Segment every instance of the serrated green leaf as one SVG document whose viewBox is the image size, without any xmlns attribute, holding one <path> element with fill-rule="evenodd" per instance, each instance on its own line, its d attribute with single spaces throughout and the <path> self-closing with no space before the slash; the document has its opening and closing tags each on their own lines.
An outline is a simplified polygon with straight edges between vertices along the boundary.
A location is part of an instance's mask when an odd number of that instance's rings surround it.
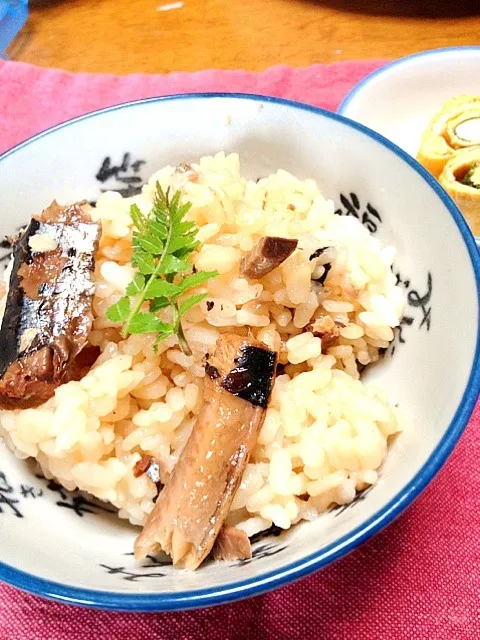
<svg viewBox="0 0 480 640">
<path fill-rule="evenodd" d="M 138 268 L 141 273 L 145 275 L 149 275 L 154 271 L 155 267 L 154 257 L 140 249 L 136 249 L 133 254 L 132 259 L 132 265 Z"/>
<path fill-rule="evenodd" d="M 163 240 L 167 237 L 168 233 L 168 229 L 167 229 L 166 225 L 159 221 L 158 220 L 150 219 L 148 223 L 149 230 L 150 234 L 155 234 Z"/>
<path fill-rule="evenodd" d="M 132 235 L 132 247 L 133 251 L 140 248 L 140 246 L 138 243 L 139 232 L 135 231 L 134 231 Z"/>
<path fill-rule="evenodd" d="M 183 219 L 188 212 L 191 208 L 191 204 L 192 203 L 188 202 L 181 206 L 174 212 L 173 216 L 174 222 L 178 222 Z"/>
<path fill-rule="evenodd" d="M 147 220 L 145 216 L 144 216 L 139 208 L 136 204 L 132 204 L 130 210 L 130 216 L 136 228 L 142 233 L 146 232 L 147 224 Z"/>
<path fill-rule="evenodd" d="M 188 221 L 183 221 L 178 223 L 175 227 L 176 234 L 177 233 L 182 235 L 195 229 L 195 235 L 196 235 L 198 231 L 194 222 Z"/>
<path fill-rule="evenodd" d="M 159 297 L 152 300 L 151 299 L 150 306 L 150 311 L 153 312 L 157 312 L 161 310 L 170 306 L 170 302 L 167 298 L 163 297 Z"/>
<path fill-rule="evenodd" d="M 169 188 L 168 188 L 166 193 L 164 192 L 162 187 L 160 183 L 158 181 L 156 184 L 156 189 L 155 200 L 166 205 L 168 204 L 168 196 Z"/>
<path fill-rule="evenodd" d="M 129 296 L 133 296 L 141 293 L 145 285 L 145 277 L 141 273 L 137 272 L 132 280 L 128 286 L 125 293 Z"/>
<path fill-rule="evenodd" d="M 176 191 L 172 198 L 169 201 L 169 208 L 172 216 L 173 216 L 177 213 L 180 199 L 181 195 L 180 191 Z"/>
<path fill-rule="evenodd" d="M 192 265 L 183 260 L 176 257 L 172 255 L 167 255 L 162 264 L 160 271 L 163 274 L 175 273 L 179 273 L 184 271 L 191 270 Z"/>
<path fill-rule="evenodd" d="M 201 284 L 218 275 L 218 271 L 213 271 L 211 272 L 198 272 L 184 277 L 177 285 L 181 292 L 183 293 L 194 287 L 198 286 Z"/>
<path fill-rule="evenodd" d="M 182 317 L 186 313 L 193 307 L 200 303 L 204 299 L 206 298 L 208 294 L 205 293 L 201 294 L 194 295 L 182 301 L 179 307 L 179 316 Z"/>
<path fill-rule="evenodd" d="M 191 274 L 192 266 L 187 259 L 200 243 L 196 240 L 198 231 L 194 222 L 183 219 L 191 207 L 189 202 L 181 203 L 181 191 L 171 192 L 170 187 L 165 192 L 157 181 L 153 206 L 148 216 L 144 215 L 138 206 L 133 205 L 130 212 L 134 227 L 132 243 L 133 253 L 131 263 L 138 270 L 127 289 L 128 296 L 132 296 L 134 306 L 131 311 L 128 297 L 120 303 L 120 308 L 112 311 L 113 317 L 125 320 L 123 334 L 134 333 L 156 333 L 155 345 L 173 335 L 178 334 L 180 347 L 188 355 L 192 354 L 182 331 L 181 316 L 206 297 L 206 294 L 193 295 L 185 299 L 177 308 L 177 299 L 192 289 L 218 274 L 214 272 Z M 173 305 L 176 313 L 174 325 L 163 321 L 155 314 Z M 144 303 L 148 303 L 150 310 L 146 313 L 140 311 Z M 191 275 L 182 277 L 186 271 Z M 174 285 L 175 280 L 181 281 Z"/>
<path fill-rule="evenodd" d="M 185 247 L 174 252 L 174 256 L 180 259 L 187 258 L 192 252 L 196 247 L 200 245 L 200 243 L 196 241 L 191 245 L 189 245 Z M 191 264 L 190 267 L 191 269 Z"/>
<path fill-rule="evenodd" d="M 154 343 L 154 348 L 162 341 L 170 337 L 175 334 L 175 332 L 173 327 L 172 325 L 171 329 L 163 331 L 158 333 L 157 337 Z"/>
<path fill-rule="evenodd" d="M 197 242 L 197 234 L 195 230 L 194 231 L 185 233 L 184 235 L 179 235 L 174 237 L 174 239 L 177 238 L 183 238 L 189 242 L 189 243 L 193 243 Z"/>
<path fill-rule="evenodd" d="M 113 322 L 123 322 L 127 319 L 130 309 L 130 301 L 128 297 L 124 296 L 115 303 L 108 308 L 106 312 L 106 315 L 109 320 Z"/>
<path fill-rule="evenodd" d="M 144 235 L 138 237 L 138 243 L 143 250 L 150 254 L 155 256 L 161 254 L 164 248 L 164 244 L 161 238 L 159 238 L 152 234 Z"/>
<path fill-rule="evenodd" d="M 127 328 L 129 333 L 134 334 L 150 333 L 167 330 L 171 325 L 162 321 L 153 314 L 154 313 L 138 313 L 133 316 L 130 321 Z"/>
<path fill-rule="evenodd" d="M 170 296 L 178 294 L 180 292 L 177 286 L 166 281 L 167 280 L 157 279 L 146 285 L 145 293 L 145 299 L 152 299 L 165 296 Z"/>
<path fill-rule="evenodd" d="M 169 216 L 168 208 L 162 203 L 157 200 L 155 200 L 154 204 L 150 213 L 150 219 L 154 219 L 163 224 L 167 225 Z"/>
<path fill-rule="evenodd" d="M 174 253 L 179 250 L 188 247 L 200 244 L 196 242 L 195 238 L 189 234 L 184 236 L 178 236 L 172 239 L 169 244 L 168 248 L 169 252 Z"/>
</svg>

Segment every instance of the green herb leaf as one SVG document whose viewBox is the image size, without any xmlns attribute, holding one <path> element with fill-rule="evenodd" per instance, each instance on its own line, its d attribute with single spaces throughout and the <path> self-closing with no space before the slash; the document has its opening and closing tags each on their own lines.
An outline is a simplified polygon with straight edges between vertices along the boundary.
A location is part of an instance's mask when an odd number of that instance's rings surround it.
<svg viewBox="0 0 480 640">
<path fill-rule="evenodd" d="M 164 247 L 164 243 L 162 239 L 158 238 L 153 235 L 146 235 L 138 237 L 138 243 L 143 250 L 150 254 L 155 256 L 161 254 Z"/>
<path fill-rule="evenodd" d="M 175 274 L 192 269 L 192 265 L 183 260 L 176 257 L 172 255 L 168 255 L 163 261 L 161 266 L 160 273 L 165 274 L 169 274 L 173 273 Z"/>
<path fill-rule="evenodd" d="M 218 271 L 214 271 L 212 272 L 198 272 L 184 277 L 177 285 L 181 293 L 183 293 L 190 289 L 200 285 L 212 278 L 218 276 Z"/>
<path fill-rule="evenodd" d="M 195 239 L 195 235 L 189 234 L 188 235 L 175 238 L 171 241 L 169 247 L 169 251 L 173 254 L 180 249 L 187 247 L 190 249 L 190 253 L 199 243 Z"/>
<path fill-rule="evenodd" d="M 153 299 L 150 303 L 150 311 L 153 312 L 157 312 L 170 306 L 170 301 L 165 297 L 160 297 Z"/>
<path fill-rule="evenodd" d="M 130 213 L 135 229 L 132 236 L 132 257 L 131 262 L 137 271 L 132 281 L 127 288 L 125 297 L 108 309 L 107 316 L 111 321 L 124 323 L 122 334 L 125 338 L 130 334 L 157 333 L 155 344 L 173 335 L 177 335 L 180 347 L 188 355 L 192 354 L 183 330 L 181 317 L 189 310 L 205 298 L 207 294 L 199 294 L 188 297 L 178 306 L 178 297 L 215 276 L 218 272 L 204 272 L 190 273 L 193 267 L 187 260 L 200 243 L 196 239 L 198 230 L 194 222 L 183 219 L 191 207 L 190 203 L 181 203 L 181 194 L 178 190 L 171 196 L 169 188 L 165 193 L 158 182 L 153 205 L 148 215 L 143 214 L 137 205 L 132 205 Z M 171 323 L 159 318 L 156 314 L 165 309 L 164 317 L 168 317 L 168 309 L 171 309 Z M 144 306 L 149 305 L 149 312 L 145 311 Z"/>
<path fill-rule="evenodd" d="M 145 233 L 147 229 L 147 219 L 142 213 L 137 205 L 133 204 L 130 209 L 130 215 L 135 226 L 141 233 Z"/>
<path fill-rule="evenodd" d="M 188 221 L 186 222 L 180 222 L 176 225 L 176 229 L 178 234 L 183 235 L 193 230 L 196 236 L 197 230 L 194 222 Z"/>
<path fill-rule="evenodd" d="M 140 249 L 134 250 L 132 258 L 132 266 L 137 267 L 140 272 L 145 275 L 149 275 L 153 273 L 155 269 L 155 262 L 153 256 Z"/>
<path fill-rule="evenodd" d="M 160 320 L 157 316 L 152 313 L 140 313 L 140 312 L 132 317 L 128 325 L 128 331 L 132 334 L 139 334 L 163 331 L 171 325 Z"/>
<path fill-rule="evenodd" d="M 204 299 L 206 298 L 208 294 L 205 293 L 201 294 L 194 295 L 182 301 L 179 307 L 179 313 L 180 317 L 186 314 L 192 307 L 197 305 Z"/>
<path fill-rule="evenodd" d="M 176 295 L 180 293 L 180 289 L 175 285 L 170 283 L 165 280 L 158 279 L 150 282 L 145 288 L 145 293 L 144 295 L 145 299 L 152 299 L 165 296 L 171 296 Z"/>
<path fill-rule="evenodd" d="M 129 296 L 133 296 L 141 293 L 145 286 L 145 277 L 139 271 L 135 275 L 133 280 L 131 281 L 126 290 L 126 294 Z"/>
<path fill-rule="evenodd" d="M 156 339 L 154 343 L 154 348 L 162 341 L 170 337 L 175 334 L 175 329 L 174 331 L 173 325 L 170 329 L 163 331 L 159 332 Z"/>
<path fill-rule="evenodd" d="M 168 231 L 166 226 L 162 223 L 156 220 L 150 220 L 148 223 L 149 232 L 157 236 L 163 240 L 167 239 Z"/>
<path fill-rule="evenodd" d="M 109 320 L 113 322 L 124 322 L 127 318 L 129 314 L 130 308 L 130 301 L 128 297 L 124 296 L 115 303 L 108 308 L 106 315 Z"/>
<path fill-rule="evenodd" d="M 191 208 L 191 204 L 192 203 L 188 202 L 184 204 L 183 204 L 178 210 L 175 217 L 176 221 L 181 220 L 188 212 Z"/>
</svg>

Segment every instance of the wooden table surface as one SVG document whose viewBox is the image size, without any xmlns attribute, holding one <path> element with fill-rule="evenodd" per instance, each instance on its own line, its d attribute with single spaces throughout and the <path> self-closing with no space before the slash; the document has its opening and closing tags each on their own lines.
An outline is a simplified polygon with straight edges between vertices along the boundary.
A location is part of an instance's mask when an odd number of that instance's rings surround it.
<svg viewBox="0 0 480 640">
<path fill-rule="evenodd" d="M 75 71 L 104 72 L 126 74 L 135 72 L 158 73 L 173 71 L 191 71 L 210 68 L 261 70 L 278 63 L 297 66 L 351 59 L 394 58 L 424 49 L 456 45 L 480 44 L 480 3 L 457 0 L 256 0 L 88 0 L 31 0 L 31 14 L 26 26 L 8 51 L 12 59 Z"/>
</svg>

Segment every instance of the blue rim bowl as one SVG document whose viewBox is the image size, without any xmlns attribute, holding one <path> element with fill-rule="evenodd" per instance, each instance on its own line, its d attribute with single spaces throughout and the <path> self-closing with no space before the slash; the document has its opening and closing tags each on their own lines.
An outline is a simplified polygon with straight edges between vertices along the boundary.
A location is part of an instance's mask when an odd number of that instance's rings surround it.
<svg viewBox="0 0 480 640">
<path fill-rule="evenodd" d="M 126 594 L 78 588 L 40 578 L 16 569 L 4 562 L 0 562 L 0 580 L 27 592 L 60 602 L 98 609 L 143 612 L 183 610 L 223 604 L 248 597 L 259 595 L 273 589 L 281 587 L 324 568 L 357 548 L 382 530 L 403 512 L 421 493 L 443 466 L 462 434 L 474 409 L 480 390 L 480 328 L 479 324 L 473 364 L 462 399 L 444 435 L 416 476 L 382 508 L 357 528 L 328 546 L 297 561 L 286 564 L 282 569 L 263 573 L 241 581 L 216 588 L 208 588 L 185 592 L 175 592 L 164 594 Z M 341 123 L 368 136 L 385 147 L 409 165 L 423 179 L 442 201 L 457 225 L 468 250 L 477 285 L 477 299 L 480 307 L 480 255 L 472 235 L 463 217 L 451 199 L 429 173 L 414 159 L 386 138 L 362 125 L 342 116 L 316 107 L 293 101 L 258 95 L 234 93 L 195 93 L 151 98 L 120 104 L 86 114 L 48 129 L 14 147 L 0 156 L 0 163 L 18 150 L 59 129 L 106 112 L 131 108 L 147 102 L 158 102 L 196 98 L 235 98 L 272 103 L 303 111 L 307 111 Z"/>
</svg>

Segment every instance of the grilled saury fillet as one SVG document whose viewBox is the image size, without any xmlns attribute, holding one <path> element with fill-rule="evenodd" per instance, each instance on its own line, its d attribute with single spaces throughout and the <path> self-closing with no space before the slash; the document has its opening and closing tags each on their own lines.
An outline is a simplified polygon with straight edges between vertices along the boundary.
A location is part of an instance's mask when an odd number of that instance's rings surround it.
<svg viewBox="0 0 480 640">
<path fill-rule="evenodd" d="M 55 202 L 39 215 L 34 217 L 16 241 L 5 309 L 0 334 L 0 409 L 20 409 L 37 406 L 52 397 L 56 387 L 70 379 L 78 379 L 95 358 L 96 349 L 85 347 L 93 318 L 91 308 L 94 286 L 93 276 L 95 257 L 101 231 L 100 225 L 91 221 L 87 203 L 61 207 Z"/>
<path fill-rule="evenodd" d="M 262 424 L 274 381 L 277 356 L 261 342 L 231 334 L 223 334 L 217 341 L 215 352 L 209 359 L 206 369 L 204 404 L 196 424 L 169 479 L 162 490 L 142 532 L 135 544 L 135 555 L 138 560 L 161 550 L 171 555 L 174 565 L 181 568 L 196 569 L 209 553 L 224 522 Z"/>
</svg>

